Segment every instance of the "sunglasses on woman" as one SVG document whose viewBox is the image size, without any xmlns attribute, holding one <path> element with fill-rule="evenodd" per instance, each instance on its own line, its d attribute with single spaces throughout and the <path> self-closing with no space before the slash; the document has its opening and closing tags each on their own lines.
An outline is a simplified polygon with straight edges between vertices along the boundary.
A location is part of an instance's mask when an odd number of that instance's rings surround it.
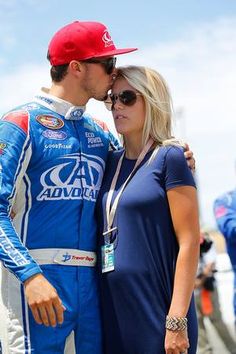
<svg viewBox="0 0 236 354">
<path fill-rule="evenodd" d="M 123 91 L 122 91 L 117 94 L 109 94 L 107 98 L 104 102 L 107 109 L 110 111 L 114 109 L 114 106 L 118 99 L 123 105 L 127 106 L 131 106 L 135 104 L 137 99 L 137 96 L 142 96 L 142 94 L 134 91 L 132 90 L 125 90 Z"/>
<path fill-rule="evenodd" d="M 82 60 L 84 61 L 82 62 L 89 63 L 101 64 L 104 68 L 107 74 L 110 75 L 113 71 L 115 67 L 116 63 L 116 58 L 114 57 L 109 57 L 111 58 L 103 59 L 91 58 L 86 60 Z"/>
</svg>

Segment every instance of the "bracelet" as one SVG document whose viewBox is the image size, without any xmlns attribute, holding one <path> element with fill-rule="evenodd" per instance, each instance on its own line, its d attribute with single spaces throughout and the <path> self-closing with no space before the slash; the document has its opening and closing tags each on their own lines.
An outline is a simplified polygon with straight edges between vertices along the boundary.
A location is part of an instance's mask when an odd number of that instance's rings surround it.
<svg viewBox="0 0 236 354">
<path fill-rule="evenodd" d="M 166 329 L 173 331 L 182 331 L 186 329 L 187 327 L 187 318 L 185 317 L 172 317 L 166 316 L 166 326 L 165 324 Z"/>
</svg>

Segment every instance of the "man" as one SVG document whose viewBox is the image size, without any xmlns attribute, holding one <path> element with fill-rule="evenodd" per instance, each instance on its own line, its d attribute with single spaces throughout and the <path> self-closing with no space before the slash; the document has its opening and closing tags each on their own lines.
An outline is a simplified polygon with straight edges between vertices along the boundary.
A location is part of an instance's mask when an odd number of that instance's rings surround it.
<svg viewBox="0 0 236 354">
<path fill-rule="evenodd" d="M 232 265 L 232 269 L 234 274 L 234 295 L 233 299 L 235 322 L 235 329 L 236 327 L 236 189 L 226 193 L 220 196 L 215 200 L 214 205 L 214 213 L 218 228 L 225 238 L 227 251 Z"/>
<path fill-rule="evenodd" d="M 236 344 L 223 320 L 221 312 L 217 287 L 214 276 L 216 260 L 217 255 L 214 243 L 206 232 L 201 234 L 200 241 L 200 256 L 197 276 L 195 284 L 195 297 L 199 328 L 198 347 L 198 354 L 210 354 L 214 352 L 208 338 L 208 334 L 204 322 L 204 318 L 208 317 L 218 333 L 220 337 L 231 354 L 236 354 Z"/>
<path fill-rule="evenodd" d="M 109 132 L 105 132 L 98 124 L 84 113 L 86 103 L 91 98 L 103 101 L 111 87 L 115 70 L 115 56 L 136 50 L 136 48 L 116 49 L 106 27 L 101 23 L 76 21 L 62 28 L 53 36 L 48 49 L 48 58 L 51 64 L 52 87 L 48 90 L 43 90 L 32 102 L 17 108 L 3 116 L 0 125 L 1 162 L 0 217 L 0 257 L 6 268 L 3 272 L 3 299 L 8 310 L 8 342 L 6 346 L 10 353 L 63 353 L 66 339 L 74 331 L 76 354 L 101 354 L 101 332 L 96 272 L 96 223 L 94 217 L 94 209 L 104 170 L 109 148 L 115 148 L 119 145 Z M 191 157 L 191 152 L 187 151 L 186 158 Z"/>
<path fill-rule="evenodd" d="M 104 171 L 109 146 L 115 148 L 118 144 L 112 136 L 84 114 L 85 104 L 92 97 L 98 100 L 103 100 L 112 84 L 112 76 L 115 71 L 115 55 L 131 52 L 137 49 L 116 49 L 106 27 L 101 23 L 76 21 L 62 28 L 53 36 L 48 49 L 48 57 L 52 66 L 51 70 L 52 84 L 50 90 L 41 92 L 32 102 L 17 108 L 3 116 L 0 125 L 1 158 L 0 225 L 0 257 L 7 269 L 3 271 L 3 300 L 8 309 L 8 343 L 3 343 L 10 353 L 63 353 L 66 338 L 73 330 L 75 335 L 76 353 L 101 354 L 101 336 L 96 274 L 96 230 L 94 218 L 94 207 Z M 15 217 L 11 222 L 10 215 Z M 32 311 L 28 311 L 27 303 Z"/>
</svg>

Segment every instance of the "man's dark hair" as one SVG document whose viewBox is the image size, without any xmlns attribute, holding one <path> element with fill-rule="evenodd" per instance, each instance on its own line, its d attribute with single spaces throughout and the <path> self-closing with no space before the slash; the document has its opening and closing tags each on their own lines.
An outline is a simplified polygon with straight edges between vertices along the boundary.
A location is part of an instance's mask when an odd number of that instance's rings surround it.
<svg viewBox="0 0 236 354">
<path fill-rule="evenodd" d="M 53 82 L 58 82 L 62 81 L 65 76 L 66 76 L 68 67 L 69 64 L 66 64 L 62 65 L 52 66 L 50 70 L 50 74 Z M 50 56 L 48 51 L 47 56 L 47 58 L 50 62 Z"/>
</svg>

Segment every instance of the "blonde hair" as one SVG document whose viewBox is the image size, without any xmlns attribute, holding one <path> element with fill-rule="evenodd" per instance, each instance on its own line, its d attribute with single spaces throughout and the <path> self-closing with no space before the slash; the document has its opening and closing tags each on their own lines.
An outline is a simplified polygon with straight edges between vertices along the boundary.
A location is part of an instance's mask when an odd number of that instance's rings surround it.
<svg viewBox="0 0 236 354">
<path fill-rule="evenodd" d="M 151 136 L 157 146 L 170 145 L 176 145 L 183 146 L 183 143 L 174 138 L 171 133 L 172 111 L 172 99 L 167 85 L 163 77 L 156 71 L 147 67 L 137 66 L 125 66 L 118 68 L 117 77 L 116 79 L 124 78 L 135 90 L 142 94 L 145 103 L 146 111 L 145 121 L 143 131 L 142 143 L 145 145 Z"/>
</svg>

